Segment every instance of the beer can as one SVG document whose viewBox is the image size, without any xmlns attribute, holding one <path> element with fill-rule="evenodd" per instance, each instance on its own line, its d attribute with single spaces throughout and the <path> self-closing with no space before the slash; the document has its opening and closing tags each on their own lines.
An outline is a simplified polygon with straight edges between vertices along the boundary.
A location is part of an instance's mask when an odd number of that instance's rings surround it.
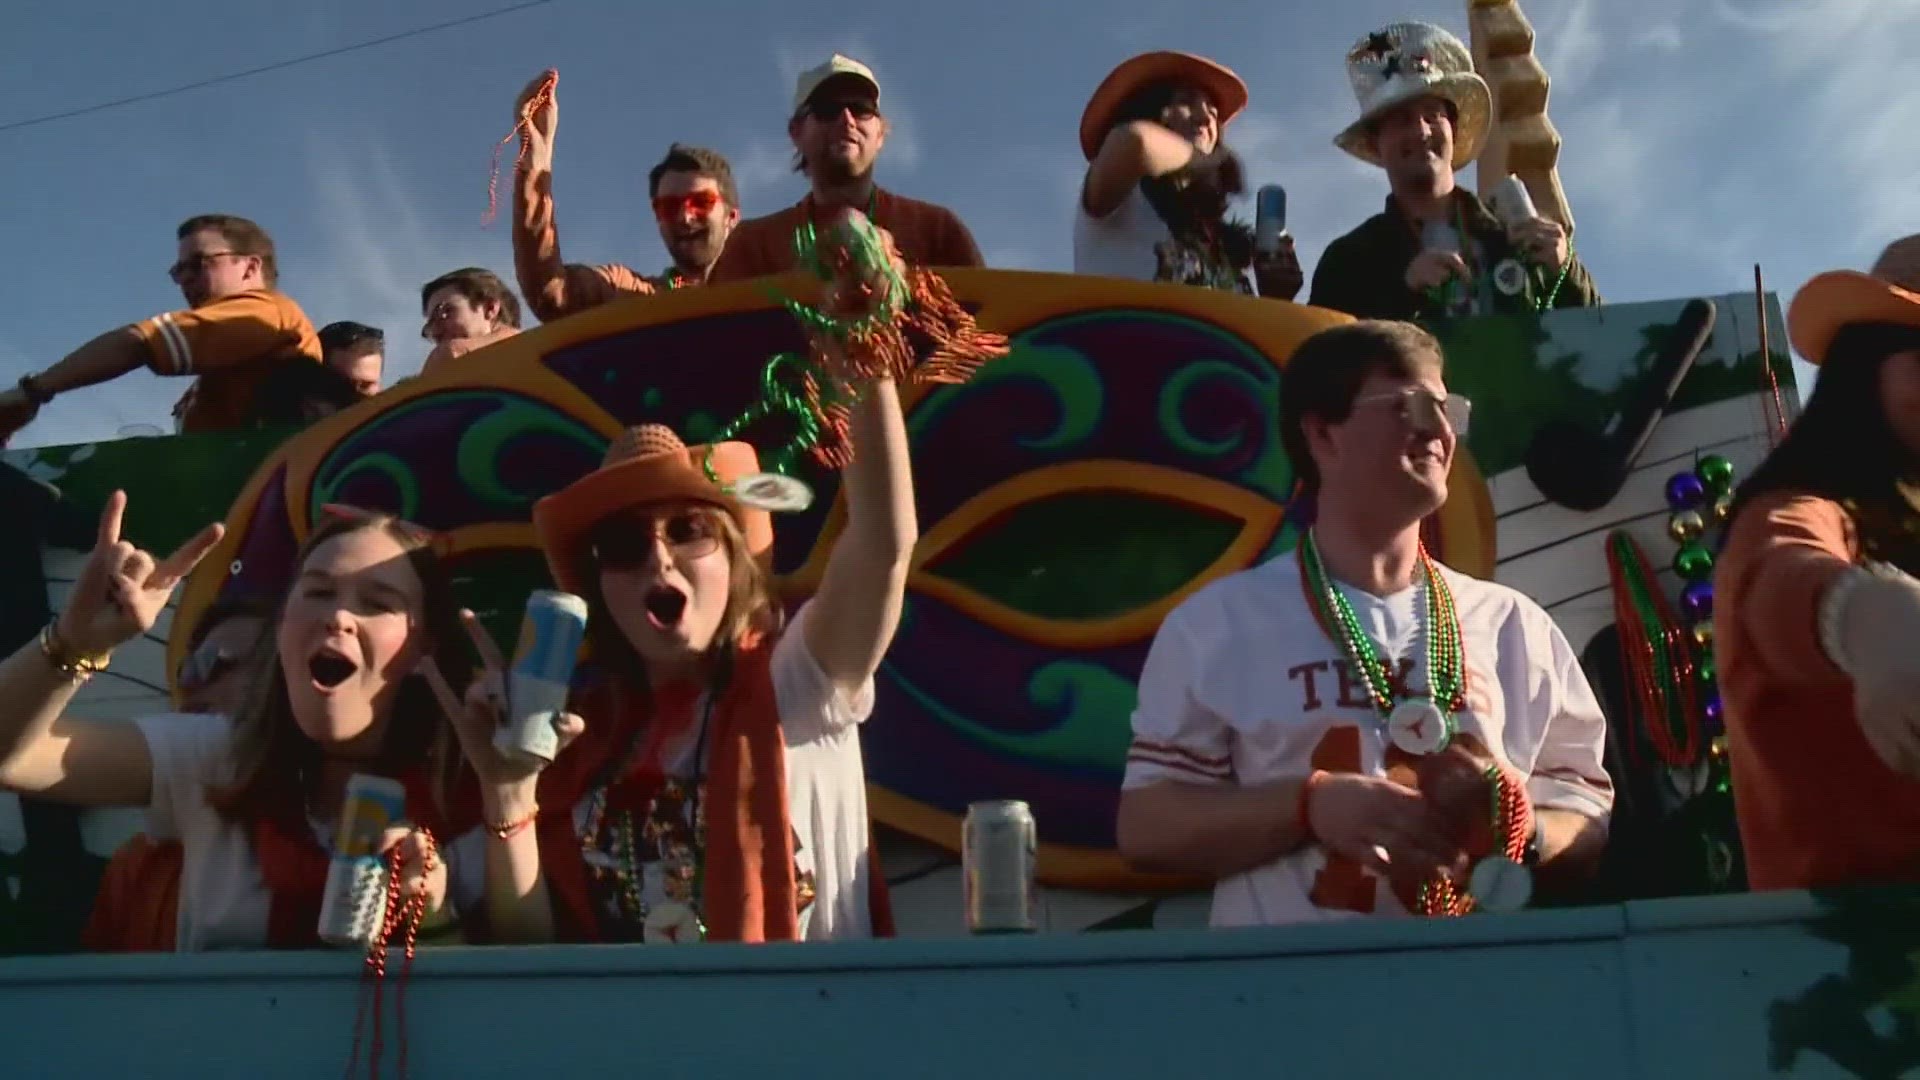
<svg viewBox="0 0 1920 1080">
<path fill-rule="evenodd" d="M 1516 175 L 1508 175 L 1488 196 L 1488 206 L 1496 218 L 1507 228 L 1532 220 L 1538 216 L 1535 206 L 1524 183 Z"/>
<path fill-rule="evenodd" d="M 1262 254 L 1271 256 L 1279 251 L 1281 238 L 1286 234 L 1287 197 L 1284 188 L 1275 183 L 1259 187 L 1256 197 L 1255 249 Z"/>
<path fill-rule="evenodd" d="M 398 780 L 356 773 L 350 777 L 326 879 L 317 928 L 319 938 L 330 945 L 366 948 L 374 942 L 386 916 L 388 876 L 387 863 L 380 853 L 380 842 L 388 829 L 406 820 L 405 788 Z"/>
<path fill-rule="evenodd" d="M 1037 834 L 1035 822 L 1027 803 L 1014 799 L 970 803 L 963 825 L 962 847 L 965 914 L 969 931 L 976 934 L 1035 933 L 1039 928 L 1036 870 Z"/>
<path fill-rule="evenodd" d="M 557 751 L 558 737 L 556 722 L 566 706 L 572 677 L 587 623 L 587 603 L 571 593 L 540 589 L 529 596 L 515 654 L 508 672 L 508 714 L 494 736 L 495 749 L 532 767 L 551 763 Z"/>
</svg>

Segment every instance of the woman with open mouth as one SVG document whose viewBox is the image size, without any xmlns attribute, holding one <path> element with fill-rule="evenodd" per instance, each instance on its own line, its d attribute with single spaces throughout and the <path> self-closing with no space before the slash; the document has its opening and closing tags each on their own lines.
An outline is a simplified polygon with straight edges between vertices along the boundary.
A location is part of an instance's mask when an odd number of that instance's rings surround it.
<svg viewBox="0 0 1920 1080">
<path fill-rule="evenodd" d="M 578 678 L 560 737 L 573 740 L 542 773 L 515 768 L 477 749 L 500 716 L 498 679 L 482 678 L 461 705 L 465 744 L 479 773 L 487 828 L 486 889 L 490 929 L 500 940 L 661 942 L 809 940 L 871 936 L 875 913 L 865 781 L 858 726 L 874 708 L 873 676 L 899 624 L 910 555 L 917 537 L 907 443 L 897 388 L 890 379 L 870 379 L 848 419 L 854 456 L 843 472 L 846 518 L 816 594 L 786 621 L 768 569 L 774 529 L 768 512 L 738 498 L 732 486 L 761 471 L 754 448 L 740 441 L 689 447 L 662 424 L 630 428 L 614 441 L 601 468 L 535 505 L 534 524 L 558 586 L 587 599 L 590 666 Z"/>
<path fill-rule="evenodd" d="M 426 535 L 388 517 L 352 512 L 323 522 L 299 552 L 297 577 L 272 624 L 271 640 L 252 652 L 241 706 L 227 713 L 162 714 L 126 722 L 94 722 L 62 715 L 81 682 L 106 667 L 111 650 L 151 629 L 175 588 L 223 535 L 214 524 L 162 562 L 121 539 L 125 495 L 116 491 L 103 511 L 97 545 L 77 579 L 66 608 L 33 642 L 0 663 L 0 789 L 86 806 L 148 806 L 148 831 L 157 840 L 178 839 L 184 855 L 175 935 L 176 949 L 319 947 L 318 922 L 329 857 L 349 777 L 359 772 L 403 780 L 409 821 L 386 830 L 382 852 L 402 844 L 402 891 L 427 895 L 429 927 L 449 921 L 447 860 L 433 853 L 455 841 L 456 816 L 447 812 L 450 791 L 466 771 L 428 685 L 413 676 L 424 662 L 463 682 L 470 665 L 444 573 Z"/>
</svg>

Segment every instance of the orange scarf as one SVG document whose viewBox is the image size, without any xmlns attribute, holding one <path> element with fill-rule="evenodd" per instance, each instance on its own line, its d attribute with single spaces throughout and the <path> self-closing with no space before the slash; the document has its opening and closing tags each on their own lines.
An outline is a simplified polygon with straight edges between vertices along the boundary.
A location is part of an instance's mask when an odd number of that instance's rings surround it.
<svg viewBox="0 0 1920 1080">
<path fill-rule="evenodd" d="M 701 914 L 711 941 L 761 942 L 798 940 L 798 895 L 785 766 L 785 743 L 769 664 L 776 638 L 764 637 L 743 645 L 735 656 L 731 677 L 712 707 L 706 741 L 709 751 L 702 804 L 706 826 Z M 609 678 L 575 694 L 572 707 L 586 721 L 586 732 L 541 775 L 540 804 L 553 809 L 537 823 L 542 865 L 552 899 L 557 940 L 578 943 L 602 942 L 604 934 L 594 903 L 573 812 L 632 741 L 641 725 L 654 723 L 643 744 L 650 750 L 612 782 L 622 790 L 618 802 L 644 801 L 662 782 L 656 751 L 699 723 L 696 688 L 685 684 L 660 689 L 650 710 Z M 892 934 L 890 904 L 874 858 L 870 901 L 875 935 Z"/>
</svg>

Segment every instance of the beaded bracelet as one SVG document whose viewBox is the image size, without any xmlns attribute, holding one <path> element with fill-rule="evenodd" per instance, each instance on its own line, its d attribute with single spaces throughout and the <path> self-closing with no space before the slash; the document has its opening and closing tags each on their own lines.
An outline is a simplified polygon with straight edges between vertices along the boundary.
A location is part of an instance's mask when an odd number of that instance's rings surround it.
<svg viewBox="0 0 1920 1080">
<path fill-rule="evenodd" d="M 504 841 L 509 839 L 530 827 L 537 820 L 539 813 L 539 808 L 536 804 L 524 817 L 501 824 L 486 823 L 485 827 L 497 839 Z"/>
<path fill-rule="evenodd" d="M 91 655 L 78 653 L 62 640 L 57 630 L 57 620 L 48 622 L 37 639 L 42 655 L 58 674 L 71 683 L 84 682 L 93 675 L 107 669 L 110 661 L 110 653 Z"/>
</svg>

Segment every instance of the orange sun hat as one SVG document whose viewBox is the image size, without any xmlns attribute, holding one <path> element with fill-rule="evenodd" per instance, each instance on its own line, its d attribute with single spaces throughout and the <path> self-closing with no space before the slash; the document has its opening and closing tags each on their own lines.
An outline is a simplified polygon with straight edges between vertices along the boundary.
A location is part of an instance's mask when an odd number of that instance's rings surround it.
<svg viewBox="0 0 1920 1080">
<path fill-rule="evenodd" d="M 1161 82 L 1195 86 L 1205 91 L 1218 111 L 1221 129 L 1248 105 L 1249 93 L 1244 81 L 1229 68 L 1195 54 L 1173 51 L 1156 51 L 1133 57 L 1116 67 L 1099 85 L 1086 106 L 1080 124 L 1080 141 L 1087 160 L 1095 159 L 1121 106 L 1141 89 Z"/>
<path fill-rule="evenodd" d="M 566 591 L 581 594 L 589 534 L 602 520 L 628 509 L 661 502 L 686 501 L 709 505 L 729 512 L 745 536 L 751 556 L 761 560 L 770 555 L 774 537 L 769 511 L 743 504 L 714 483 L 704 470 L 709 446 L 687 446 L 670 428 L 656 423 L 627 428 L 610 445 L 600 468 L 535 504 L 532 516 L 536 533 L 557 586 Z M 722 485 L 761 472 L 756 450 L 744 441 L 713 444 L 711 464 Z"/>
<path fill-rule="evenodd" d="M 1795 294 L 1786 317 L 1793 347 L 1809 364 L 1821 365 L 1835 336 L 1844 326 L 1866 322 L 1920 327 L 1920 233 L 1894 241 L 1885 249 L 1869 273 L 1846 270 L 1825 272 L 1812 278 Z"/>
</svg>

